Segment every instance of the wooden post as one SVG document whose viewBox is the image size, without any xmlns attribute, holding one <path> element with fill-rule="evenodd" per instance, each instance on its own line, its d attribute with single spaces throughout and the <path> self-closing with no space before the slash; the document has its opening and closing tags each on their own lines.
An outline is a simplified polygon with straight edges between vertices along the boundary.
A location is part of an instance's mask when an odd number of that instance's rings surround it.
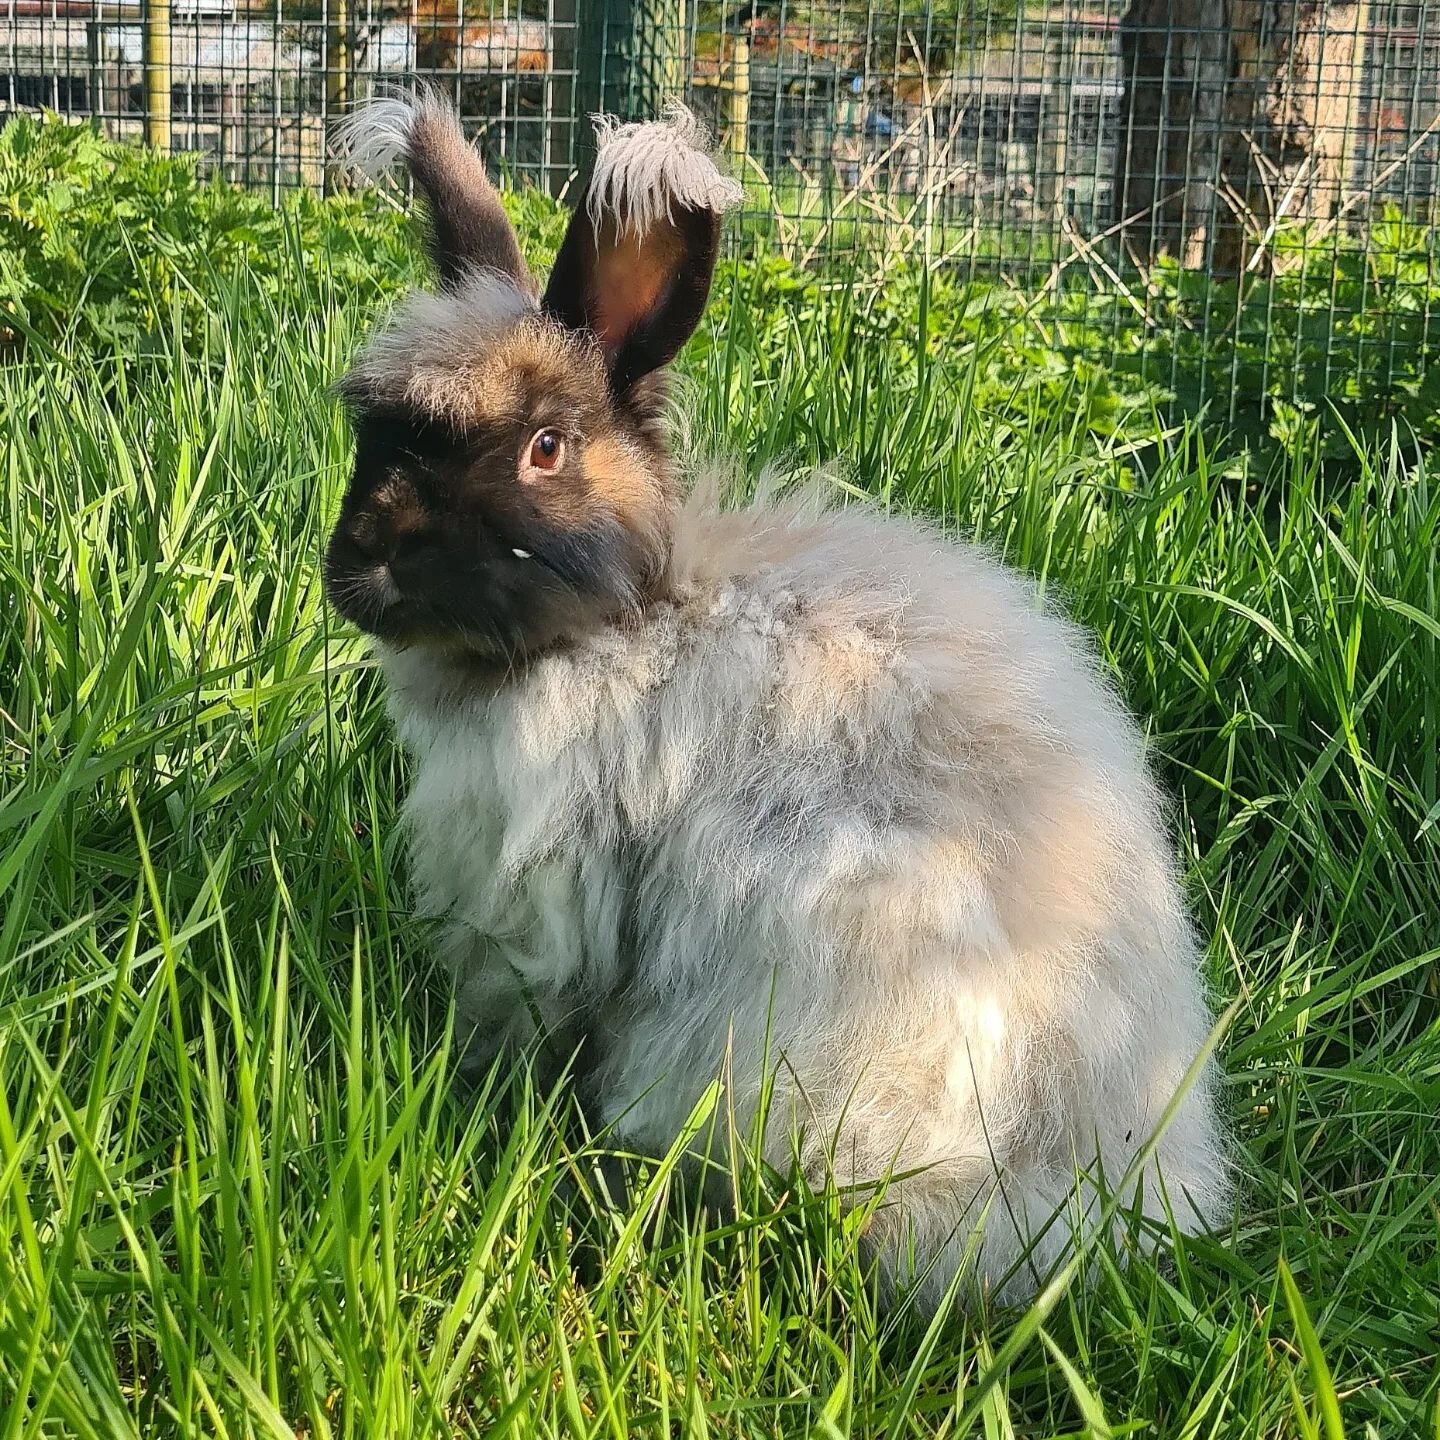
<svg viewBox="0 0 1440 1440">
<path fill-rule="evenodd" d="M 325 117 L 327 125 L 344 113 L 349 98 L 350 48 L 350 23 L 349 0 L 329 0 L 329 19 L 326 31 L 324 62 L 325 66 Z M 328 189 L 343 181 L 343 176 L 333 168 L 327 168 Z"/>
<path fill-rule="evenodd" d="M 1040 128 L 1036 146 L 1036 199 L 1046 218 L 1057 219 L 1063 213 L 1067 200 L 1065 187 L 1071 103 L 1072 49 L 1078 42 L 1078 31 L 1070 32 L 1068 16 L 1060 21 L 1061 33 L 1048 36 L 1039 116 Z"/>
<path fill-rule="evenodd" d="M 161 153 L 170 154 L 172 144 L 171 47 L 170 0 L 145 0 L 144 15 L 144 59 L 145 133 L 148 144 Z"/>
<path fill-rule="evenodd" d="M 94 20 L 89 20 L 86 25 L 88 76 L 88 87 L 87 94 L 92 113 L 104 113 L 107 108 L 104 93 L 105 89 L 100 57 L 100 24 Z"/>
<path fill-rule="evenodd" d="M 733 39 L 731 57 L 721 82 L 721 113 L 724 132 L 723 143 L 736 175 L 742 175 L 747 154 L 750 98 L 750 61 L 748 36 L 736 34 Z"/>
<path fill-rule="evenodd" d="M 327 34 L 326 57 L 326 90 L 327 110 L 333 117 L 342 112 L 348 100 L 348 86 L 350 61 L 349 0 L 330 0 L 330 24 Z"/>
</svg>

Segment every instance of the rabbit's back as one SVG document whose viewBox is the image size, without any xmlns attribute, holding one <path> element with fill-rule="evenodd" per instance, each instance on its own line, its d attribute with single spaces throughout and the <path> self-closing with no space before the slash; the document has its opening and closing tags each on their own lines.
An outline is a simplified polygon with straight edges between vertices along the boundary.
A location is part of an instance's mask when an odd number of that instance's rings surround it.
<svg viewBox="0 0 1440 1440">
<path fill-rule="evenodd" d="M 419 764 L 407 811 L 422 903 L 451 919 L 449 953 L 474 1020 L 485 1026 L 517 973 L 555 1021 L 591 1033 L 603 1110 L 635 1144 L 665 1147 L 723 1061 L 743 1121 L 767 1062 L 781 1068 L 768 1142 L 780 1160 L 796 1127 L 813 1169 L 833 1162 L 845 1184 L 921 1167 L 873 1227 L 893 1258 L 914 1238 L 922 1255 L 954 1255 L 927 1284 L 941 1284 L 986 1211 L 980 1268 L 998 1284 L 1073 1183 L 1074 1165 L 1099 1161 L 1113 1182 L 1156 1124 L 1204 1038 L 1208 1019 L 1159 803 L 1135 731 L 1072 626 L 1037 606 L 1030 587 L 975 549 L 953 545 L 925 528 L 856 510 L 815 516 L 777 508 L 686 514 L 676 532 L 673 601 L 535 664 L 494 692 L 468 691 L 410 652 L 389 657 L 393 708 Z M 1226 1191 L 1207 1078 L 1182 1104 L 1160 1153 L 1174 1206 L 1214 1214 Z M 1069 1235 L 1062 1221 L 1034 1250 L 1052 1258 Z"/>
</svg>

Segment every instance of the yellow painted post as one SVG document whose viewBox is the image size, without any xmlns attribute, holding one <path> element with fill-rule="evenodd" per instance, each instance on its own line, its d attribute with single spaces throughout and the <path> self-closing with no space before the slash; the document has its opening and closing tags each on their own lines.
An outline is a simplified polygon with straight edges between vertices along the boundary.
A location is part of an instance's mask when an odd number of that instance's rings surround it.
<svg viewBox="0 0 1440 1440">
<path fill-rule="evenodd" d="M 742 174 L 748 150 L 748 133 L 750 98 L 750 60 L 748 36 L 736 35 L 733 39 L 730 61 L 721 84 L 724 145 L 736 174 Z"/>
<path fill-rule="evenodd" d="M 162 153 L 170 153 L 172 138 L 171 113 L 171 47 L 170 0 L 145 0 L 144 15 L 144 59 L 145 133 L 148 144 Z"/>
<path fill-rule="evenodd" d="M 348 100 L 348 85 L 350 66 L 350 31 L 349 0 L 330 0 L 330 24 L 327 36 L 327 56 L 326 93 L 328 110 L 333 119 L 343 111 Z"/>
</svg>

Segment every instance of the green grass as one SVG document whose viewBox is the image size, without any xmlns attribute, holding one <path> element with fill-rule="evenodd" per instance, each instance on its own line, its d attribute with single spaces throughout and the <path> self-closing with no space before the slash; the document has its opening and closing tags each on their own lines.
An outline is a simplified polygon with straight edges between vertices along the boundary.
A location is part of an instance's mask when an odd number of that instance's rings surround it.
<svg viewBox="0 0 1440 1440">
<path fill-rule="evenodd" d="M 1358 447 L 1342 491 L 1302 447 L 1258 489 L 1236 488 L 1192 433 L 1108 450 L 1073 409 L 976 405 L 989 358 L 982 344 L 877 344 L 849 298 L 823 294 L 802 312 L 725 306 L 689 356 L 694 437 L 762 463 L 840 461 L 850 482 L 989 542 L 1074 609 L 1149 726 L 1170 788 L 1216 997 L 1239 1004 L 1221 1052 L 1248 1177 L 1230 1232 L 1187 1244 L 1160 1266 L 1098 1254 L 1092 1281 L 1049 1294 L 1044 1311 L 945 1316 L 935 1327 L 877 1312 L 833 1196 L 804 1194 L 778 1177 L 742 1177 L 733 1224 L 699 1215 L 668 1165 L 618 1211 L 595 1199 L 593 1155 L 569 1103 L 507 1076 L 476 1097 L 455 1090 L 444 987 L 427 971 L 427 931 L 409 915 L 394 822 L 403 773 L 362 648 L 326 616 L 316 562 L 346 471 L 347 431 L 324 391 L 369 317 L 336 309 L 346 287 L 316 283 L 325 258 L 306 256 L 282 287 L 196 274 L 208 321 L 152 337 L 144 358 L 36 336 L 0 378 L 0 1436 L 1015 1435 L 1307 1436 L 1440 1434 L 1440 781 L 1440 608 L 1436 602 L 1440 480 L 1402 438 Z"/>
</svg>

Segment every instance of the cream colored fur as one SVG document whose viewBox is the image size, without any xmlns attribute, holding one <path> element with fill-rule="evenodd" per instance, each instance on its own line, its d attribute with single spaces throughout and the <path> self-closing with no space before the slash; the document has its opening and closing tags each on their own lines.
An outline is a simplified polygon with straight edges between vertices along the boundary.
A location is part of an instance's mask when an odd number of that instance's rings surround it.
<svg viewBox="0 0 1440 1440">
<path fill-rule="evenodd" d="M 607 213 L 617 219 L 621 229 L 644 236 L 661 218 L 669 218 L 676 204 L 722 213 L 741 203 L 745 195 L 739 182 L 721 174 L 709 152 L 709 138 L 696 116 L 679 103 L 671 103 L 660 121 L 622 123 L 610 116 L 596 116 L 597 150 L 587 204 L 597 225 Z"/>
<path fill-rule="evenodd" d="M 401 161 L 418 128 L 430 122 L 440 134 L 454 133 L 463 145 L 452 107 L 437 91 L 424 88 L 409 92 L 398 88 L 360 104 L 337 124 L 332 141 L 332 153 L 355 180 L 375 181 Z"/>
<path fill-rule="evenodd" d="M 622 1144 L 662 1151 L 723 1065 L 741 1121 L 754 1111 L 767 1058 L 780 1069 L 766 1148 L 783 1165 L 795 1131 L 807 1169 L 850 1186 L 898 1173 L 869 1231 L 890 1281 L 902 1285 L 929 1264 L 918 1298 L 935 1304 L 969 1251 L 982 1283 L 1019 1298 L 1072 1242 L 1074 1212 L 1050 1225 L 1056 1207 L 1096 1209 L 1076 1166 L 1116 1179 L 1159 1121 L 1210 1026 L 1161 808 L 1136 729 L 1107 689 L 1078 631 L 1038 606 L 1028 585 L 976 550 L 860 507 L 829 514 L 778 503 L 728 513 L 696 500 L 676 522 L 673 601 L 537 661 L 500 687 L 481 687 L 422 647 L 384 654 L 392 713 L 417 766 L 406 811 L 420 904 L 445 920 L 445 954 L 482 1057 L 530 1033 L 524 990 L 561 1034 L 589 1032 L 597 1049 L 596 1090 Z M 1162 1216 L 1165 1197 L 1187 1229 L 1224 1217 L 1228 1174 L 1208 1074 L 1184 1099 L 1140 1191 L 1146 1214 Z"/>
<path fill-rule="evenodd" d="M 477 380 L 483 380 L 496 341 L 525 319 L 538 313 L 538 302 L 507 275 L 479 267 L 468 274 L 458 288 L 441 295 L 414 289 L 395 305 L 386 320 L 367 343 L 343 383 L 346 390 L 370 403 L 405 404 L 440 418 L 461 419 L 473 409 Z"/>
</svg>

